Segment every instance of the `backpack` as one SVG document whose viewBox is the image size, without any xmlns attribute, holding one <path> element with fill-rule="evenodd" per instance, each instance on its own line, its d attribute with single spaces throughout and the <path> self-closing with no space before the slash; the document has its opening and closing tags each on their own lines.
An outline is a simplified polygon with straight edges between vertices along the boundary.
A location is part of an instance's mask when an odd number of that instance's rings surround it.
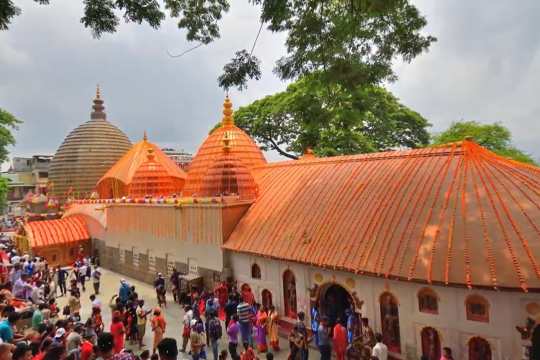
<svg viewBox="0 0 540 360">
<path fill-rule="evenodd" d="M 216 340 L 221 338 L 222 336 L 222 329 L 221 324 L 219 320 L 214 318 L 215 319 L 210 320 L 209 324 L 208 325 L 208 334 L 210 338 L 211 339 Z"/>
</svg>

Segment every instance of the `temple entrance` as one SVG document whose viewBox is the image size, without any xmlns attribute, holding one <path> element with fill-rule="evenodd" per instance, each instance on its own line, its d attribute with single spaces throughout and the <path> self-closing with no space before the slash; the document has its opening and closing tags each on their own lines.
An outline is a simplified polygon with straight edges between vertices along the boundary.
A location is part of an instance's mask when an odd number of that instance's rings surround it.
<svg viewBox="0 0 540 360">
<path fill-rule="evenodd" d="M 474 337 L 469 340 L 469 360 L 491 360 L 492 356 L 491 347 L 488 341 L 483 338 L 479 337 Z"/>
<path fill-rule="evenodd" d="M 354 312 L 354 302 L 349 292 L 342 286 L 336 283 L 329 283 L 322 286 L 319 293 L 318 303 L 321 316 L 326 316 L 329 321 L 329 325 L 333 327 L 339 319 L 343 324 L 347 321 L 350 314 Z"/>
<path fill-rule="evenodd" d="M 422 329 L 421 333 L 422 355 L 428 360 L 439 360 L 441 357 L 441 349 L 440 340 L 438 332 L 434 328 L 430 327 L 426 327 Z"/>
</svg>

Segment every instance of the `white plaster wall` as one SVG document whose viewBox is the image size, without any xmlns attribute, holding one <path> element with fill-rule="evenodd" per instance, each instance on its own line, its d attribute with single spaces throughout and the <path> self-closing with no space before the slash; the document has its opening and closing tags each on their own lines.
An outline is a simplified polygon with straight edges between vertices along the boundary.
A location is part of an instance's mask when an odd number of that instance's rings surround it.
<svg viewBox="0 0 540 360">
<path fill-rule="evenodd" d="M 437 286 L 428 286 L 436 292 L 439 298 L 439 314 L 427 314 L 419 311 L 417 296 L 418 291 L 428 285 L 402 281 L 393 281 L 375 277 L 362 276 L 344 272 L 332 271 L 300 264 L 237 253 L 227 253 L 234 277 L 240 285 L 247 282 L 255 292 L 257 301 L 261 302 L 261 291 L 266 288 L 272 292 L 274 304 L 283 315 L 283 295 L 282 274 L 288 268 L 295 272 L 299 310 L 309 315 L 309 293 L 307 289 L 315 283 L 315 274 L 323 275 L 322 283 L 330 281 L 339 283 L 351 291 L 356 291 L 358 298 L 364 301 L 361 311 L 364 317 L 368 317 L 371 325 L 376 332 L 381 332 L 381 324 L 379 298 L 383 292 L 388 291 L 394 294 L 399 302 L 400 327 L 402 350 L 401 358 L 416 359 L 421 355 L 420 331 L 427 325 L 438 330 L 441 338 L 441 346 L 449 346 L 453 351 L 456 359 L 467 359 L 467 343 L 472 336 L 481 336 L 490 342 L 494 360 L 512 360 L 521 358 L 521 339 L 514 326 L 524 326 L 527 316 L 525 305 L 531 302 L 540 302 L 540 294 L 528 294 L 520 292 L 508 292 Z M 486 298 L 490 305 L 490 321 L 486 323 L 467 320 L 465 302 L 467 297 L 472 294 L 478 294 Z M 262 279 L 251 279 L 251 265 L 255 262 L 260 266 Z"/>
</svg>

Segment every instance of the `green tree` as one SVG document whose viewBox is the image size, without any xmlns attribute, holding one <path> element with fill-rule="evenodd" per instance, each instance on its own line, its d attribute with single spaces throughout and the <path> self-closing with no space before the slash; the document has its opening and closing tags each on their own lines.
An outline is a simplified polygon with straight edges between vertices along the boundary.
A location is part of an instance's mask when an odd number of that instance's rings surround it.
<svg viewBox="0 0 540 360">
<path fill-rule="evenodd" d="M 0 108 L 0 164 L 8 159 L 8 146 L 15 144 L 15 139 L 11 131 L 17 129 L 21 121 L 16 118 L 8 112 Z M 8 181 L 6 178 L 0 177 L 0 210 L 3 210 L 5 208 L 7 196 L 8 186 Z"/>
<path fill-rule="evenodd" d="M 281 79 L 296 79 L 303 75 L 317 73 L 327 82 L 337 83 L 352 89 L 361 84 L 373 85 L 397 78 L 391 66 L 393 60 L 399 57 L 405 61 L 410 61 L 428 48 L 435 38 L 421 33 L 427 21 L 408 0 L 245 0 L 261 9 L 260 28 L 250 52 L 245 50 L 236 51 L 232 61 L 224 67 L 224 73 L 218 79 L 220 86 L 226 89 L 234 87 L 245 88 L 248 79 L 258 79 L 260 75 L 260 62 L 253 54 L 256 41 L 263 26 L 275 33 L 283 32 L 287 33 L 286 54 L 276 63 L 275 72 Z M 219 20 L 231 8 L 228 0 L 83 0 L 84 8 L 81 23 L 92 31 L 95 38 L 116 31 L 120 22 L 120 15 L 126 22 L 145 23 L 158 29 L 167 14 L 178 21 L 178 27 L 186 31 L 186 40 L 197 43 L 192 49 L 212 42 L 220 36 Z M 8 28 L 13 18 L 22 12 L 12 0 L 2 0 L 0 4 L 0 30 Z M 41 4 L 49 4 L 49 0 L 33 0 Z"/>
<path fill-rule="evenodd" d="M 235 112 L 235 122 L 259 142 L 265 150 L 274 150 L 284 156 L 295 159 L 307 148 L 312 148 L 314 152 L 320 156 L 329 156 L 380 151 L 401 147 L 413 148 L 424 146 L 429 142 L 429 134 L 426 129 L 429 125 L 428 121 L 416 112 L 399 103 L 398 99 L 385 89 L 377 86 L 361 87 L 352 90 L 337 84 L 330 85 L 322 82 L 317 76 L 304 76 L 284 91 L 258 100 L 247 106 L 242 107 Z"/>
<path fill-rule="evenodd" d="M 476 143 L 502 156 L 526 163 L 534 164 L 535 162 L 530 155 L 516 148 L 512 143 L 512 138 L 511 133 L 506 127 L 499 123 L 488 124 L 484 124 L 474 121 L 462 121 L 452 123 L 448 129 L 441 133 L 433 137 L 433 144 L 442 144 L 460 141 L 470 136 Z"/>
</svg>

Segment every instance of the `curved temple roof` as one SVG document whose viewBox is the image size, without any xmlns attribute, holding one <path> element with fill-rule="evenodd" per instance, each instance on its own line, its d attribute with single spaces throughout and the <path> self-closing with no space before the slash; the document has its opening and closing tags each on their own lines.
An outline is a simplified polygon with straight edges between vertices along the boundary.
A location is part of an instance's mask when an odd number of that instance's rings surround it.
<svg viewBox="0 0 540 360">
<path fill-rule="evenodd" d="M 71 216 L 62 219 L 41 221 L 33 221 L 24 225 L 25 232 L 28 238 L 30 247 L 35 248 L 58 245 L 62 245 L 90 239 L 86 222 L 83 216 Z"/>
<path fill-rule="evenodd" d="M 109 169 L 97 183 L 97 189 L 101 198 L 106 198 L 126 196 L 128 193 L 128 188 L 131 183 L 136 172 L 142 164 L 148 160 L 148 150 L 153 151 L 153 157 L 155 162 L 159 162 L 168 175 L 180 182 L 182 187 L 186 177 L 185 172 L 172 160 L 156 145 L 148 141 L 145 133 L 143 140 L 134 145 L 116 164 Z"/>
<path fill-rule="evenodd" d="M 91 120 L 74 129 L 65 139 L 57 151 L 51 163 L 49 177 L 52 192 L 60 198 L 64 198 L 71 194 L 82 197 L 87 196 L 95 189 L 96 183 L 103 174 L 124 154 L 130 149 L 131 143 L 123 132 L 106 120 L 103 103 L 98 88 L 91 115 Z"/>
<path fill-rule="evenodd" d="M 320 159 L 312 158 L 268 165 L 253 172 L 259 187 L 259 197 L 239 223 L 223 248 L 231 250 L 376 276 L 444 284 L 501 288 L 540 289 L 540 169 L 499 157 L 469 140 L 443 147 Z"/>
<path fill-rule="evenodd" d="M 200 192 L 203 179 L 209 168 L 213 165 L 215 160 L 221 156 L 223 151 L 223 138 L 226 134 L 231 140 L 231 152 L 249 169 L 260 166 L 264 166 L 266 162 L 262 152 L 253 140 L 241 129 L 234 125 L 232 104 L 227 96 L 224 103 L 222 125 L 213 131 L 206 139 L 200 147 L 189 166 L 188 175 L 184 189 L 184 195 L 190 196 Z"/>
</svg>

